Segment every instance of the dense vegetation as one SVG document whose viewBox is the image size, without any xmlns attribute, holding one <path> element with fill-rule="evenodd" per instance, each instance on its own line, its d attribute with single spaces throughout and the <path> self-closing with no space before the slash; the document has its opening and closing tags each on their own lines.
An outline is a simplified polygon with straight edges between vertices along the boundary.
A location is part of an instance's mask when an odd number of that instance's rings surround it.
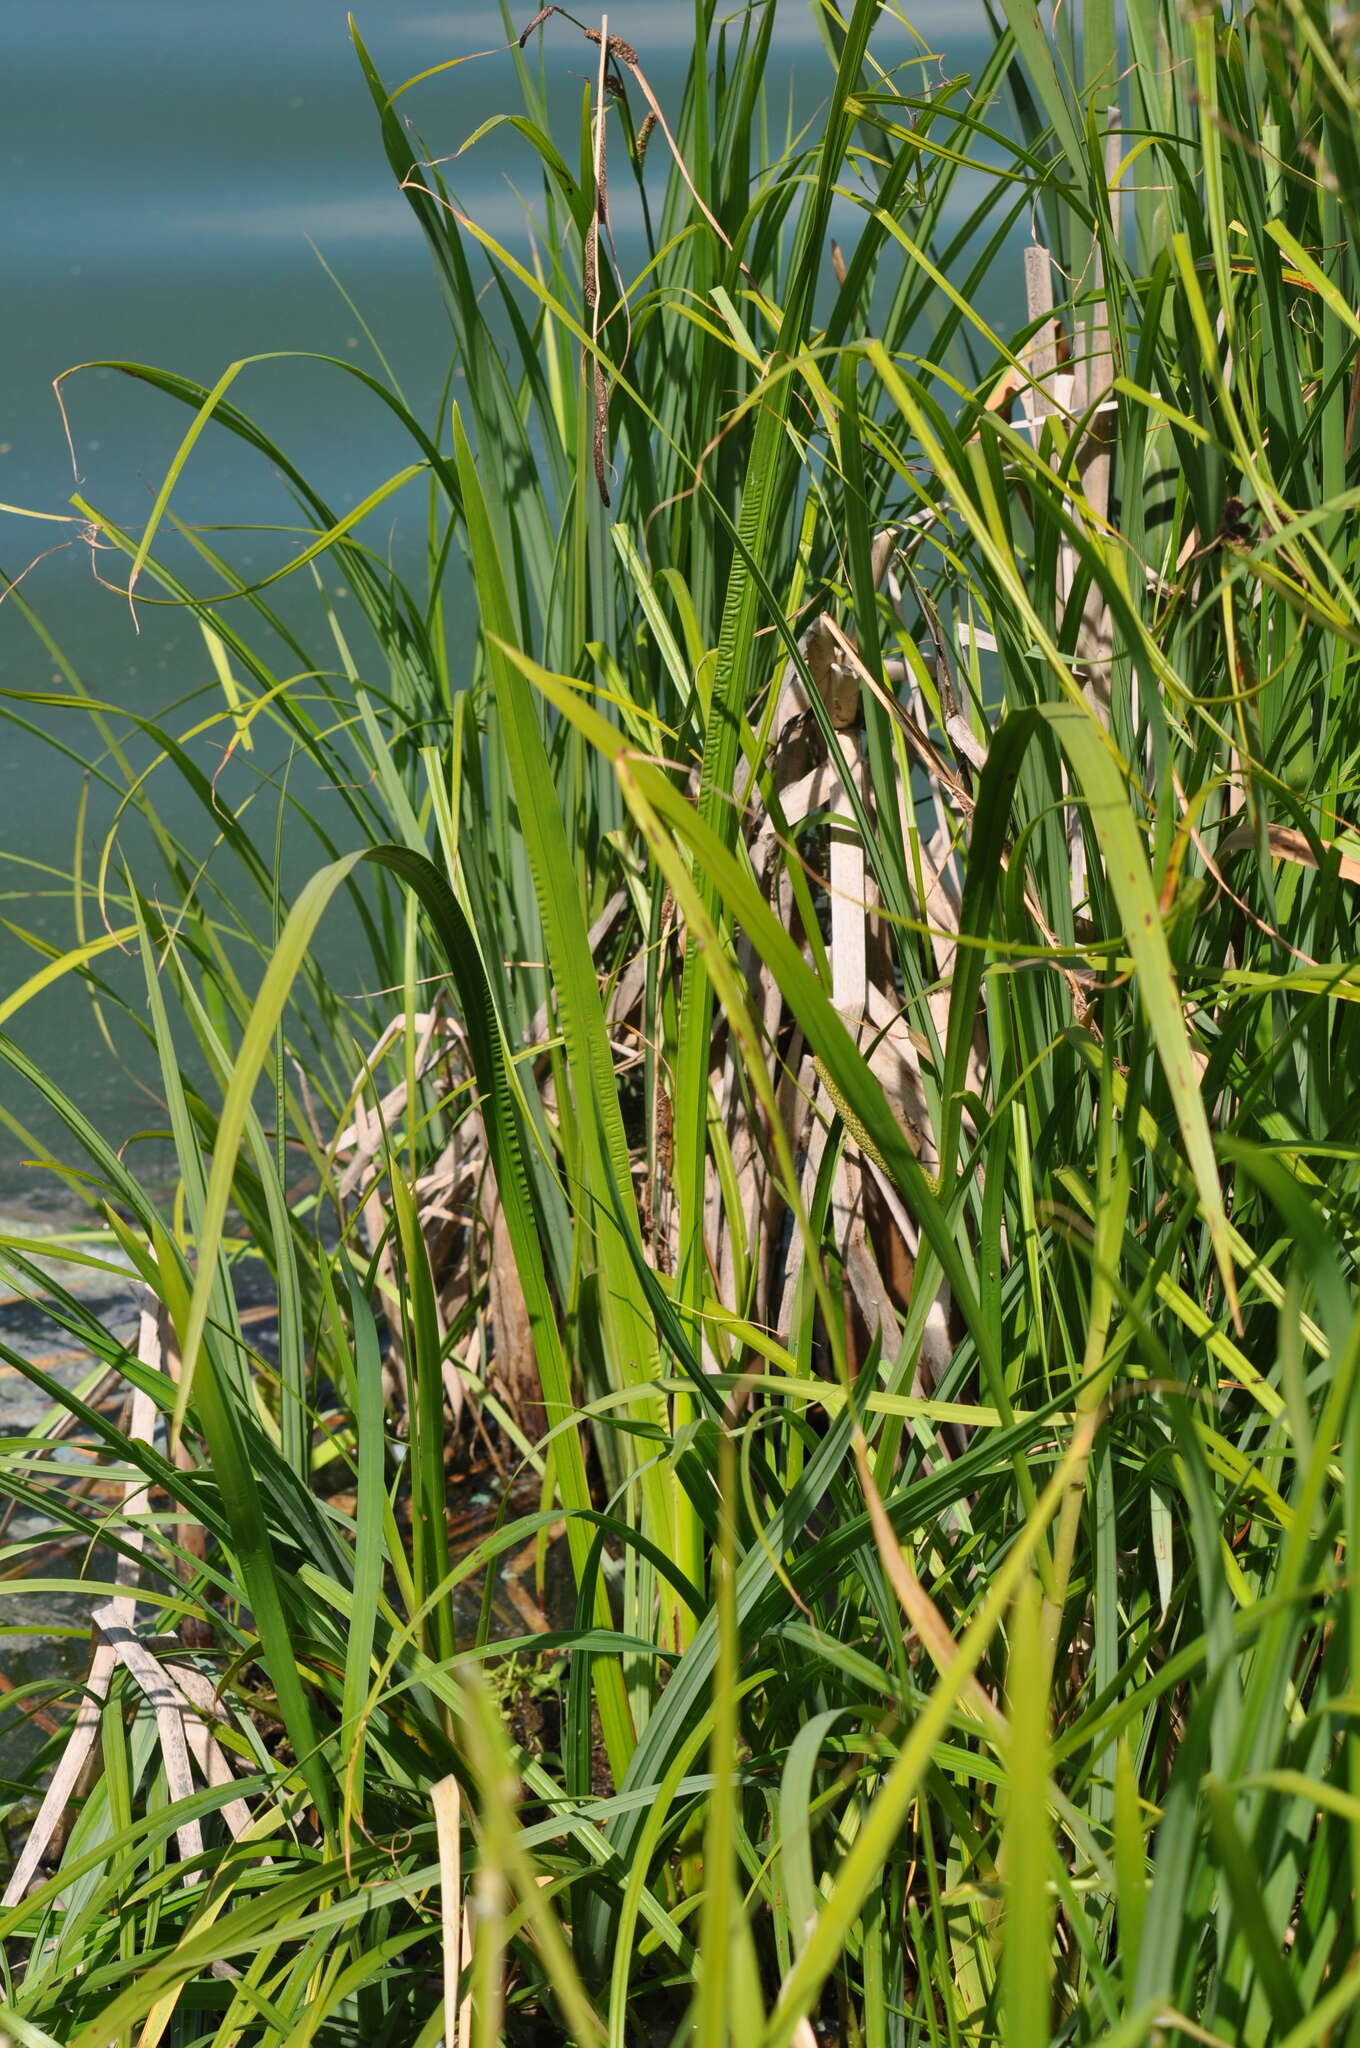
<svg viewBox="0 0 1360 2048">
<path fill-rule="evenodd" d="M 822 12 L 825 88 L 810 126 L 791 133 L 764 86 L 775 8 L 720 20 L 696 0 L 696 55 L 681 106 L 654 102 L 645 52 L 548 8 L 514 48 L 520 181 L 540 180 L 533 231 L 506 247 L 468 217 L 434 165 L 464 138 L 417 137 L 358 42 L 391 165 L 428 239 L 453 331 L 452 400 L 427 430 L 382 375 L 332 362 L 338 404 L 383 403 L 410 438 L 410 462 L 341 518 L 248 415 L 248 365 L 211 390 L 129 363 L 192 423 L 140 534 L 78 502 L 139 603 L 187 606 L 204 627 L 217 708 L 139 728 L 76 678 L 8 709 L 87 757 L 153 852 L 124 867 L 119 832 L 75 862 L 73 948 L 0 1003 L 8 1102 L 37 1090 L 71 1136 L 55 1171 L 91 1212 L 72 1258 L 133 1264 L 147 1303 L 132 1346 L 13 1237 L 3 1268 L 92 1359 L 88 1401 L 6 1354 L 53 1397 L 47 1424 L 0 1447 L 4 1488 L 30 1515 L 5 1562 L 90 1599 L 90 1679 L 11 1690 L 0 1730 L 42 1709 L 42 1748 L 11 1784 L 0 2029 L 24 2048 L 529 2042 L 783 2044 L 1320 2043 L 1354 2039 L 1360 1798 L 1352 1661 L 1360 1488 L 1354 803 L 1360 750 L 1359 117 L 1349 22 L 1314 0 L 1064 7 L 1052 28 L 1012 0 L 981 76 L 951 79 L 869 0 Z M 177 1172 L 143 1178 L 23 1050 L 24 1003 L 58 975 L 154 1052 Z M 228 547 L 176 523 L 172 490 L 201 432 L 237 435 L 290 481 L 307 539 L 273 544 L 310 606 L 242 582 Z M 394 571 L 372 513 L 428 494 L 421 574 Z M 469 1549 L 450 1532 L 466 1470 L 495 1457 L 501 1512 Z M 352 977 L 324 973 L 314 941 L 343 903 L 355 931 Z M 172 776 L 202 805 L 203 832 L 181 844 L 157 809 Z M 258 766 L 248 811 L 214 784 L 223 742 Z M 314 877 L 288 898 L 281 848 L 312 834 Z M 115 944 L 142 960 L 144 1001 L 106 974 Z M 240 1309 L 267 1274 L 277 1345 Z M 522 1628 L 507 1636 L 496 1574 L 511 1562 Z M 593 78 L 564 120 L 560 84 L 585 57 Z M 364 621 L 341 625 L 332 566 Z"/>
</svg>

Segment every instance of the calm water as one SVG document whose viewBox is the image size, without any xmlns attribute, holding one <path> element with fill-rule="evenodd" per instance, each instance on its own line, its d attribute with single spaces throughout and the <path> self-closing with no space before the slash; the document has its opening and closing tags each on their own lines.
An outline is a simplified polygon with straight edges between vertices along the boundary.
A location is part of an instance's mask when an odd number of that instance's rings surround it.
<svg viewBox="0 0 1360 2048">
<path fill-rule="evenodd" d="M 342 0 L 8 0 L 0 109 L 0 187 L 4 195 L 7 326 L 0 391 L 0 501 L 61 514 L 73 487 L 72 463 L 50 384 L 58 370 L 104 357 L 156 364 L 211 383 L 233 359 L 268 350 L 315 350 L 369 362 L 356 320 L 308 244 L 310 237 L 364 313 L 419 411 L 433 421 L 447 334 L 417 228 L 392 183 L 348 36 Z M 202 689 L 212 675 L 195 625 L 146 607 L 138 635 L 124 601 L 100 588 L 88 551 L 70 541 L 33 568 L 23 587 L 95 696 L 146 714 Z M 339 507 L 352 502 L 408 458 L 375 405 L 335 372 L 298 362 L 259 366 L 239 388 L 240 398 Z M 9 727 L 0 728 L 0 915 L 63 947 L 73 942 L 71 905 L 43 869 L 70 870 L 80 769 Z M 103 511 L 134 526 L 142 518 L 190 416 L 123 377 L 96 369 L 65 385 L 79 487 Z M 33 1002 L 10 1028 L 115 1140 L 145 1120 L 146 1099 L 98 1043 L 83 1000 L 58 993 Z M 388 83 L 504 41 L 498 9 L 477 4 L 441 10 L 389 0 L 355 0 L 360 29 Z M 261 460 L 211 429 L 198 447 L 174 503 L 182 518 L 225 524 L 295 517 Z M 412 93 L 407 103 L 434 151 L 451 151 L 494 107 L 514 104 L 512 61 L 504 54 L 454 69 Z M 618 0 L 609 27 L 634 43 L 669 112 L 677 106 L 693 15 L 687 0 Z M 820 97 L 823 59 L 805 0 L 778 0 L 778 64 L 804 105 Z M 957 71 L 978 61 L 981 0 L 930 0 L 909 13 Z M 0 605 L 0 686 L 17 691 L 51 688 L 54 665 L 12 605 Z M 479 218 L 508 235 L 517 218 L 504 155 L 480 149 L 456 181 Z M 0 513 L 0 565 L 12 576 L 68 532 Z M 0 1197 L 30 1201 L 42 1187 L 9 1132 L 0 1128 Z M 0 993 L 8 993 L 40 962 L 0 926 Z M 565 90 L 579 96 L 585 48 L 565 29 L 550 47 Z M 0 1102 L 48 1136 L 53 1130 L 0 1074 Z M 41 707 L 28 715 L 84 748 L 87 729 Z M 86 859 L 108 811 L 93 802 Z M 166 782 L 167 819 L 187 825 Z"/>
</svg>

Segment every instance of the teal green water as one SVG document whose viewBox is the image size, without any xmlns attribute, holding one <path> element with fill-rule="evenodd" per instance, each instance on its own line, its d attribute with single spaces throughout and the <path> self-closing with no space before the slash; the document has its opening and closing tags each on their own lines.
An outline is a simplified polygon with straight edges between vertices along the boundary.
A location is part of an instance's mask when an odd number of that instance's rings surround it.
<svg viewBox="0 0 1360 2048">
<path fill-rule="evenodd" d="M 153 363 L 211 383 L 233 359 L 291 348 L 368 361 L 358 325 L 309 245 L 309 236 L 362 309 L 418 410 L 433 421 L 448 332 L 417 229 L 391 179 L 337 0 L 10 0 L 0 121 L 8 319 L 0 391 L 0 502 L 63 514 L 74 482 L 104 512 L 134 527 L 144 517 L 189 416 L 123 377 L 91 370 L 65 384 L 73 449 L 69 451 L 50 384 L 59 370 L 102 357 Z M 144 714 L 210 686 L 208 658 L 193 621 L 143 607 L 140 632 L 73 529 L 0 514 L 0 567 L 13 577 L 47 547 L 22 586 L 95 695 Z M 338 507 L 351 504 L 408 458 L 379 407 L 334 371 L 294 362 L 256 367 L 240 388 L 241 400 Z M 0 734 L 0 914 L 58 947 L 73 943 L 71 902 L 41 869 L 70 870 L 80 768 L 8 726 Z M 155 1115 L 136 1083 L 100 1046 L 83 1000 L 63 990 L 27 1006 L 11 1029 L 115 1141 Z M 359 27 L 389 82 L 505 41 L 497 7 L 357 3 Z M 174 500 L 180 517 L 216 525 L 292 519 L 294 510 L 264 463 L 221 433 L 201 441 Z M 407 100 L 432 151 L 451 152 L 488 113 L 515 100 L 511 58 L 501 50 L 419 87 Z M 620 0 L 609 27 L 634 43 L 664 106 L 675 109 L 691 43 L 693 8 L 676 0 Z M 806 0 L 778 0 L 776 77 L 808 112 L 820 97 L 823 57 Z M 457 189 L 481 221 L 511 237 L 519 220 L 506 149 L 489 144 L 458 166 Z M 48 689 L 54 666 L 12 605 L 0 605 L 0 688 Z M 982 0 L 908 9 L 957 72 L 977 60 Z M 11 1134 L 0 1128 L 0 1195 L 32 1200 L 43 1188 Z M 563 90 L 577 96 L 587 68 L 582 44 L 560 27 L 549 57 Z M 8 993 L 41 963 L 33 951 L 0 927 L 0 992 Z M 0 1102 L 49 1138 L 54 1126 L 1 1077 Z M 67 714 L 43 708 L 28 715 L 84 750 L 88 733 Z M 162 784 L 168 822 L 188 825 L 169 780 Z M 93 800 L 86 860 L 110 814 Z M 243 543 L 236 561 L 258 571 L 265 558 Z"/>
</svg>

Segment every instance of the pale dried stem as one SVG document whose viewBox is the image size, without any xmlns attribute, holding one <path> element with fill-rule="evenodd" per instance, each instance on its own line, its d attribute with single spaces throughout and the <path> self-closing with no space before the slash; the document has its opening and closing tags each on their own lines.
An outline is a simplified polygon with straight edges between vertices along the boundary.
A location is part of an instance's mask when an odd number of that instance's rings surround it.
<svg viewBox="0 0 1360 2048">
<path fill-rule="evenodd" d="M 230 1784 L 234 1773 L 186 1687 L 185 1674 L 162 1665 L 136 1633 L 136 1615 L 139 1556 L 145 1547 L 149 1484 L 135 1477 L 124 1484 L 119 1518 L 125 1545 L 115 1564 L 116 1594 L 92 1611 L 94 1646 L 86 1686 L 69 1737 L 0 1903 L 7 1908 L 21 1901 L 59 1838 L 67 1808 L 97 1765 L 95 1743 L 116 1667 L 121 1663 L 144 1695 L 155 1718 L 168 1795 L 173 1802 L 193 1796 L 191 1753 L 211 1785 Z M 150 1371 L 173 1374 L 160 1305 L 148 1298 L 140 1310 L 137 1346 L 138 1361 Z M 135 1386 L 127 1435 L 134 1443 L 152 1442 L 158 1409 L 149 1389 Z M 180 1858 L 189 1860 L 202 1854 L 201 1824 L 191 1818 L 176 1830 Z M 243 1800 L 225 1804 L 222 1813 L 235 1836 L 251 1825 L 251 1816 Z"/>
</svg>

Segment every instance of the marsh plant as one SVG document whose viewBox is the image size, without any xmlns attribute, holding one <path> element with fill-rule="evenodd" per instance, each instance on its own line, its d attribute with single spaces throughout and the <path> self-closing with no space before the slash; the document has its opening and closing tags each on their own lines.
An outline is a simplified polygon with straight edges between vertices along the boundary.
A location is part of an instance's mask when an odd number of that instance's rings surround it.
<svg viewBox="0 0 1360 2048">
<path fill-rule="evenodd" d="M 663 104 L 626 17 L 508 19 L 477 137 L 416 133 L 448 51 L 394 92 L 354 36 L 389 164 L 427 238 L 453 348 L 446 401 L 424 424 L 379 366 L 316 361 L 337 402 L 387 407 L 410 456 L 340 514 L 251 419 L 249 364 L 209 388 L 124 362 L 186 418 L 183 445 L 138 532 L 75 505 L 139 606 L 173 602 L 201 626 L 212 702 L 155 723 L 94 700 L 76 675 L 7 709 L 92 761 L 120 824 L 73 864 L 71 948 L 0 1002 L 9 1072 L 65 1125 L 50 1170 L 89 1211 L 69 1256 L 134 1269 L 144 1306 L 131 1343 L 14 1236 L 5 1273 L 92 1362 L 83 1392 L 8 1354 L 52 1399 L 47 1422 L 2 1446 L 13 1587 L 85 1602 L 88 1676 L 20 1686 L 0 1706 L 46 1730 L 8 1805 L 1 2030 L 23 2048 L 230 2044 L 946 2044 L 1338 2042 L 1355 2038 L 1359 1791 L 1352 1668 L 1360 1442 L 1356 1301 L 1359 463 L 1360 113 L 1349 21 L 1314 0 L 1004 9 L 977 75 L 955 78 L 885 5 L 819 3 L 814 111 L 792 119 L 770 67 L 776 10 L 697 4 L 688 81 Z M 176 1169 L 166 1189 L 59 1094 L 24 1039 L 26 1001 L 59 977 L 152 1056 Z M 200 435 L 237 437 L 285 477 L 306 531 L 252 584 L 224 540 L 177 520 L 174 491 Z M 525 228 L 498 240 L 458 198 L 459 147 L 512 149 Z M 469 1548 L 452 1524 L 465 1469 L 498 1461 L 499 1510 Z M 347 904 L 354 971 L 323 971 L 316 943 Z M 157 795 L 173 780 L 201 810 L 202 832 L 171 833 Z M 398 505 L 414 544 L 391 565 L 383 523 Z M 118 947 L 142 965 L 137 1001 L 107 971 Z M 242 1314 L 266 1276 L 277 1340 Z M 494 1589 L 512 1564 L 518 1626 Z"/>
</svg>

